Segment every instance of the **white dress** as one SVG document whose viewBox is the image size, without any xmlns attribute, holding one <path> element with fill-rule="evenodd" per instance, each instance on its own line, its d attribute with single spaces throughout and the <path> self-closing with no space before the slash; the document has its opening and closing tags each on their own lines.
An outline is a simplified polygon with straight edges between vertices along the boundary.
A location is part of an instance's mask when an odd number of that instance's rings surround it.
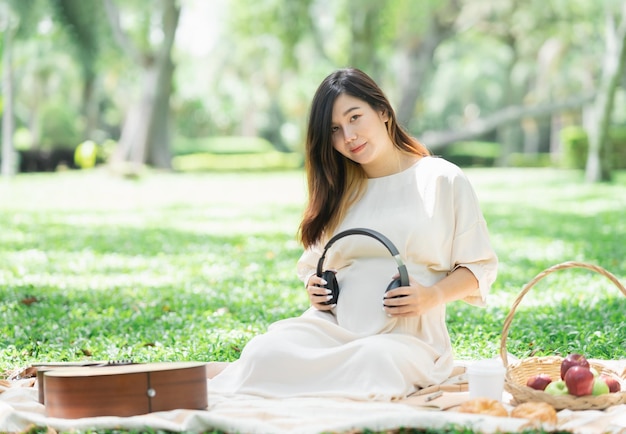
<svg viewBox="0 0 626 434">
<path fill-rule="evenodd" d="M 299 317 L 282 320 L 271 325 L 266 333 L 251 339 L 242 352 L 241 357 L 208 383 L 211 393 L 260 395 L 270 397 L 329 396 L 363 399 L 389 400 L 405 397 L 418 389 L 442 382 L 449 376 L 453 367 L 453 352 L 445 321 L 445 304 L 441 305 L 420 316 L 405 318 L 389 318 L 382 308 L 383 295 L 397 268 L 397 264 L 385 246 L 375 239 L 361 235 L 350 235 L 335 242 L 327 252 L 323 268 L 336 270 L 341 295 L 333 312 L 322 312 L 312 307 Z M 385 177 L 369 179 L 365 194 L 349 211 L 335 233 L 357 227 L 376 230 L 391 240 L 396 247 L 411 276 L 423 285 L 431 286 L 460 265 L 471 270 L 479 282 L 479 288 L 464 301 L 477 305 L 484 305 L 486 296 L 497 274 L 497 258 L 491 246 L 486 225 L 472 186 L 458 167 L 440 158 L 424 157 L 407 170 Z M 298 276 L 305 282 L 314 273 L 325 244 L 304 252 L 297 265 Z"/>
</svg>

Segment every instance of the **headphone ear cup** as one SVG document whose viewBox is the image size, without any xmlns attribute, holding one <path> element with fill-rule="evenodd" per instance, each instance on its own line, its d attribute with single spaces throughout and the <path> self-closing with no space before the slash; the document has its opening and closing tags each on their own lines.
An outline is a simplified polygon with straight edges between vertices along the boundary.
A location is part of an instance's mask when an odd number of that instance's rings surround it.
<svg viewBox="0 0 626 434">
<path fill-rule="evenodd" d="M 339 296 L 339 286 L 336 277 L 336 273 L 333 271 L 327 270 L 323 272 L 321 277 L 328 283 L 325 286 L 325 288 L 330 290 L 332 294 L 328 294 L 333 298 L 321 304 L 327 305 L 336 304 Z"/>
<path fill-rule="evenodd" d="M 398 278 L 391 281 L 385 291 L 386 292 L 387 292 L 393 289 L 401 287 L 401 280 L 402 279 Z M 395 298 L 406 297 L 404 296 L 406 295 L 402 295 L 400 296 L 392 297 Z"/>
</svg>

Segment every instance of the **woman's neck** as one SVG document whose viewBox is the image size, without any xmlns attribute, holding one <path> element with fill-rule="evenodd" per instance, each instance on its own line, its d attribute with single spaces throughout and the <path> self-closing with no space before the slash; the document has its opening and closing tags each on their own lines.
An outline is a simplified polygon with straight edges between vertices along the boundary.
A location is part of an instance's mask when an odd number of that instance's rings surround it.
<svg viewBox="0 0 626 434">
<path fill-rule="evenodd" d="M 388 157 L 384 159 L 380 159 L 374 164 L 363 166 L 363 168 L 368 178 L 379 178 L 395 174 L 403 171 L 409 168 L 422 158 L 421 156 L 414 154 L 405 152 L 395 148 L 393 152 L 388 153 Z"/>
</svg>

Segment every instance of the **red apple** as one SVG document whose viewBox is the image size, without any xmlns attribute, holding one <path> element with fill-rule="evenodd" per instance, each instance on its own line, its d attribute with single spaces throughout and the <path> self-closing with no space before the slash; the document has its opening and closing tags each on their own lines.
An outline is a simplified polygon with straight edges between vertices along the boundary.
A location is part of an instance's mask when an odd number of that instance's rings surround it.
<svg viewBox="0 0 626 434">
<path fill-rule="evenodd" d="M 621 386 L 619 382 L 614 378 L 606 375 L 600 375 L 600 379 L 602 380 L 608 385 L 610 394 L 611 393 L 616 393 L 621 391 Z"/>
<path fill-rule="evenodd" d="M 534 389 L 544 391 L 547 385 L 553 381 L 549 375 L 541 373 L 528 378 L 526 385 Z"/>
<path fill-rule="evenodd" d="M 565 374 L 571 367 L 576 366 L 580 366 L 589 369 L 590 367 L 589 363 L 586 358 L 582 355 L 577 353 L 572 353 L 567 356 L 561 363 L 561 379 L 565 380 Z"/>
<path fill-rule="evenodd" d="M 595 378 L 593 374 L 588 368 L 581 366 L 573 366 L 566 372 L 564 381 L 570 394 L 577 396 L 591 395 L 593 390 L 593 386 Z"/>
</svg>

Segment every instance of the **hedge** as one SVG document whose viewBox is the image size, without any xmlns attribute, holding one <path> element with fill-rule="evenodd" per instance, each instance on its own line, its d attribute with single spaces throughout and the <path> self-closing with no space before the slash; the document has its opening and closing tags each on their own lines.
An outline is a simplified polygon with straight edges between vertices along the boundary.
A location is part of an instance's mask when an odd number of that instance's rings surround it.
<svg viewBox="0 0 626 434">
<path fill-rule="evenodd" d="M 570 126 L 562 129 L 560 134 L 562 145 L 562 158 L 561 163 L 565 168 L 584 169 L 586 165 L 588 149 L 588 136 L 585 130 L 580 126 Z M 612 162 L 612 169 L 626 169 L 626 125 L 621 126 L 615 126 L 610 129 L 608 135 L 609 145 L 606 150 L 610 153 L 607 160 Z"/>
</svg>

